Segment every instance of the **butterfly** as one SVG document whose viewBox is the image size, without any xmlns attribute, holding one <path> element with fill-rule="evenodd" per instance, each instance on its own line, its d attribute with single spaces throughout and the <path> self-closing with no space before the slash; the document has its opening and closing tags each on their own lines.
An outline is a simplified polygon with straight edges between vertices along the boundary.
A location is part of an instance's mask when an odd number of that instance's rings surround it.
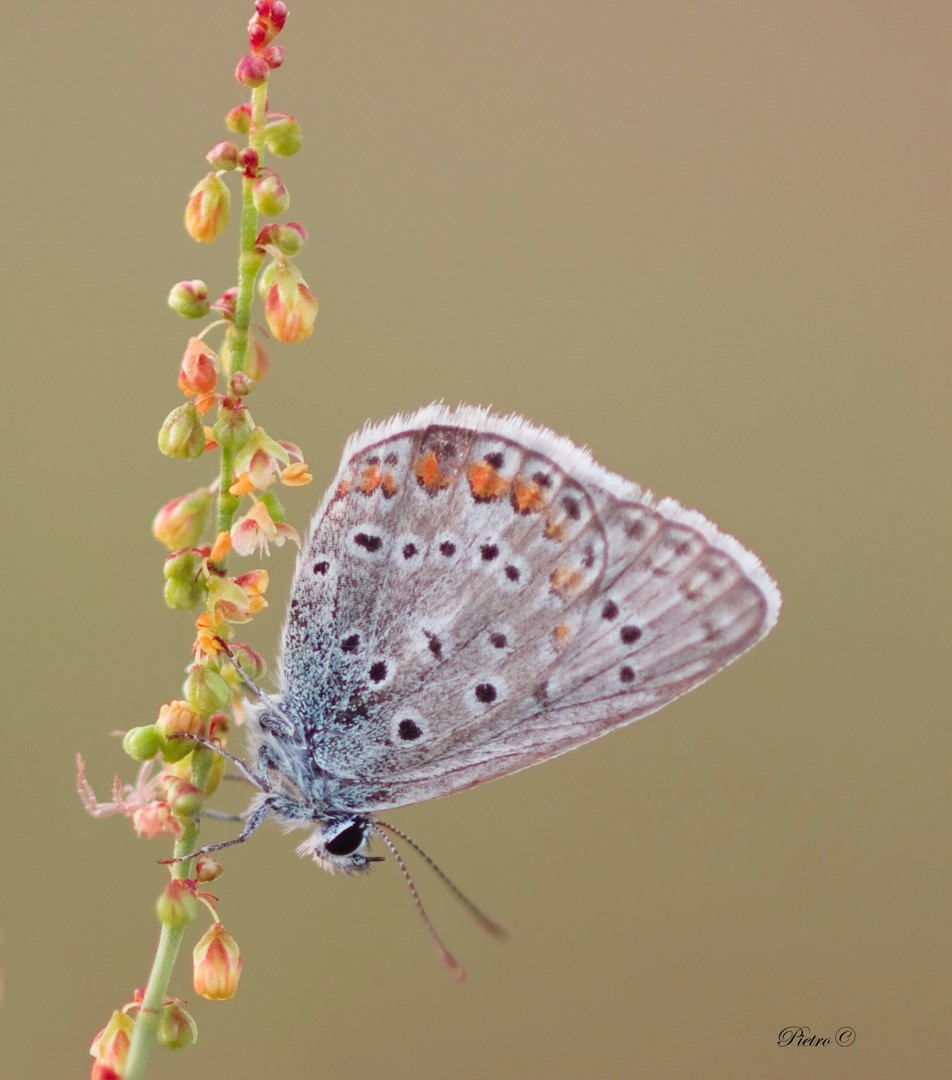
<svg viewBox="0 0 952 1080">
<path fill-rule="evenodd" d="M 245 839 L 270 815 L 286 826 L 313 828 L 298 850 L 332 872 L 357 872 L 370 867 L 369 842 L 376 834 L 395 852 L 376 813 L 449 795 L 555 757 L 661 709 L 738 658 L 769 632 L 779 616 L 781 593 L 756 556 L 701 515 L 604 469 L 571 441 L 516 415 L 502 416 L 480 407 L 434 405 L 363 428 L 347 442 L 337 474 L 314 517 L 296 567 L 282 639 L 277 694 L 259 693 L 248 724 L 252 766 L 239 765 L 258 789 L 239 840 Z"/>
</svg>

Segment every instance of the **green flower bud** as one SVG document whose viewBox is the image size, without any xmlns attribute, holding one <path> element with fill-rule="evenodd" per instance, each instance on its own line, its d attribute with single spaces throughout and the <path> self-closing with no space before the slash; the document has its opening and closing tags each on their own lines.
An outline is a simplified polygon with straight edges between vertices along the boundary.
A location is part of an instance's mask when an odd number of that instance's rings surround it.
<svg viewBox="0 0 952 1080">
<path fill-rule="evenodd" d="M 192 402 L 188 402 L 171 411 L 166 418 L 158 435 L 158 444 L 160 451 L 170 457 L 192 459 L 200 457 L 205 451 L 205 434 L 201 416 Z"/>
<path fill-rule="evenodd" d="M 265 143 L 270 151 L 278 156 L 286 157 L 294 155 L 301 149 L 303 138 L 300 124 L 296 118 L 289 116 L 276 116 L 267 121 L 264 132 Z"/>
<path fill-rule="evenodd" d="M 196 1022 L 180 1003 L 172 1002 L 161 1009 L 157 1037 L 159 1043 L 171 1049 L 185 1048 L 194 1044 L 197 1040 L 198 1031 Z"/>
<path fill-rule="evenodd" d="M 186 926 L 196 917 L 198 909 L 198 902 L 192 893 L 183 881 L 177 879 L 170 881 L 157 900 L 156 911 L 160 922 L 172 929 L 180 929 Z"/>
<path fill-rule="evenodd" d="M 205 598 L 205 589 L 202 583 L 196 580 L 188 581 L 170 580 L 165 583 L 163 590 L 164 601 L 169 608 L 174 610 L 185 611 L 191 610 L 203 602 Z"/>
<path fill-rule="evenodd" d="M 225 450 L 236 452 L 246 444 L 251 436 L 253 428 L 247 412 L 241 402 L 237 401 L 230 407 L 223 404 L 213 429 L 213 435 L 217 443 Z"/>
<path fill-rule="evenodd" d="M 168 298 L 168 304 L 172 310 L 186 318 L 197 318 L 202 317 L 208 313 L 210 307 L 207 295 L 207 288 L 204 282 L 196 279 L 192 281 L 182 281 L 175 284 L 170 291 Z"/>
<path fill-rule="evenodd" d="M 198 665 L 191 670 L 185 684 L 185 696 L 190 707 L 197 713 L 204 716 L 223 710 L 231 703 L 232 693 L 225 679 L 206 665 Z"/>
<path fill-rule="evenodd" d="M 284 213 L 288 208 L 290 201 L 289 195 L 285 186 L 279 177 L 273 173 L 268 173 L 255 181 L 252 194 L 255 207 L 260 214 L 273 217 Z"/>
<path fill-rule="evenodd" d="M 143 761 L 150 760 L 158 754 L 160 749 L 160 737 L 154 725 L 145 725 L 131 728 L 125 733 L 122 744 L 124 752 L 135 761 Z"/>
</svg>

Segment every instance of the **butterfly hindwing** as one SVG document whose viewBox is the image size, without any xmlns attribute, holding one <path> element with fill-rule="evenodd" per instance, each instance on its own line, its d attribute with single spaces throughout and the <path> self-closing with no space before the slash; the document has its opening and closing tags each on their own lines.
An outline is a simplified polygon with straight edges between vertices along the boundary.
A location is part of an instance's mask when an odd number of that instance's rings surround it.
<svg viewBox="0 0 952 1080">
<path fill-rule="evenodd" d="M 333 775 L 359 783 L 371 810 L 433 798 L 532 765 L 648 714 L 696 686 L 759 640 L 776 621 L 780 595 L 755 556 L 703 518 L 603 470 L 569 441 L 514 417 L 499 417 L 481 409 L 432 407 L 364 430 L 349 443 L 338 475 L 316 516 L 295 575 L 284 641 L 280 708 L 304 734 L 316 764 Z"/>
</svg>

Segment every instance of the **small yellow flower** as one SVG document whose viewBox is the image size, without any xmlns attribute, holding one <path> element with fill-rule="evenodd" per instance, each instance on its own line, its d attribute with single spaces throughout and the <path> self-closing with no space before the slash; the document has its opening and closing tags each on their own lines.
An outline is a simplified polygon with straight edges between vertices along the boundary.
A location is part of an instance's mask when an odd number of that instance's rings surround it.
<svg viewBox="0 0 952 1080">
<path fill-rule="evenodd" d="M 288 466 L 282 471 L 281 476 L 282 483 L 288 486 L 302 486 L 311 482 L 313 477 L 308 470 L 308 466 L 303 462 L 297 462 Z"/>
</svg>

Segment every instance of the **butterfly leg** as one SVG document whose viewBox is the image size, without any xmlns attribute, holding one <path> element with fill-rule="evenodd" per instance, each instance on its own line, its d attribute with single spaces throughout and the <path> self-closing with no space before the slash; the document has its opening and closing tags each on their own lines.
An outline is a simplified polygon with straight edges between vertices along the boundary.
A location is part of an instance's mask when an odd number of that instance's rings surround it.
<svg viewBox="0 0 952 1080">
<path fill-rule="evenodd" d="M 261 776 L 257 774 L 241 759 L 231 754 L 212 741 L 201 736 L 185 733 L 180 733 L 170 737 L 177 739 L 186 739 L 212 751 L 229 761 L 238 769 L 244 779 L 263 792 L 270 793 L 271 787 Z"/>
<path fill-rule="evenodd" d="M 241 833 L 237 837 L 221 842 L 204 846 L 190 853 L 166 859 L 157 860 L 162 864 L 167 865 L 187 860 L 244 842 L 254 833 L 272 810 L 271 806 L 265 802 L 252 811 L 245 821 L 245 825 Z"/>
</svg>

